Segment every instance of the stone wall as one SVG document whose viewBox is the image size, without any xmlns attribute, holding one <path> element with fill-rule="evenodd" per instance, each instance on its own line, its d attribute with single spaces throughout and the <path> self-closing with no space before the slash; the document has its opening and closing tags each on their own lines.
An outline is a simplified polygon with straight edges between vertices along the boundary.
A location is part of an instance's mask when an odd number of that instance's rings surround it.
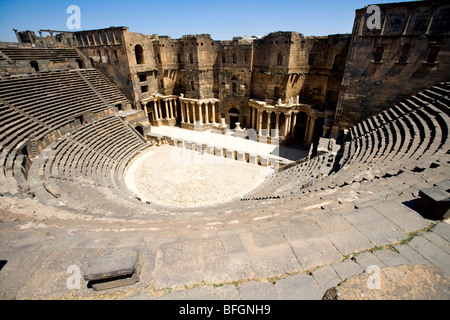
<svg viewBox="0 0 450 320">
<path fill-rule="evenodd" d="M 381 10 L 380 29 L 369 29 L 366 22 L 372 15 L 367 13 L 367 8 L 357 10 L 353 30 L 352 38 L 339 97 L 338 110 L 334 121 L 333 135 L 337 136 L 339 129 L 345 129 L 356 123 L 389 107 L 394 103 L 425 88 L 443 81 L 450 81 L 450 43 L 449 39 L 450 25 L 450 5 L 445 1 L 421 1 L 378 5 Z"/>
<path fill-rule="evenodd" d="M 41 30 L 38 38 L 31 31 L 16 32 L 21 44 L 49 47 L 76 47 L 82 58 L 84 67 L 97 67 L 127 96 L 137 110 L 143 109 L 153 125 L 172 125 L 186 122 L 181 117 L 188 107 L 211 111 L 214 102 L 216 121 L 223 117 L 232 129 L 237 121 L 244 128 L 264 129 L 277 123 L 276 112 L 279 112 L 280 130 L 284 126 L 287 138 L 300 139 L 308 143 L 324 135 L 336 137 L 340 131 L 389 107 L 395 102 L 439 82 L 449 80 L 450 61 L 449 20 L 450 5 L 444 0 L 431 0 L 377 5 L 381 9 L 379 28 L 369 29 L 366 22 L 374 16 L 364 8 L 357 10 L 352 34 L 308 37 L 296 32 L 273 32 L 261 38 L 237 37 L 229 41 L 214 41 L 209 34 L 184 35 L 181 39 L 172 39 L 168 36 L 148 35 L 131 32 L 125 26 L 78 32 L 64 32 Z M 188 125 L 196 126 L 199 116 L 193 114 Z M 63 67 L 76 68 L 75 61 L 66 61 Z M 31 72 L 29 61 L 25 61 L 23 72 Z M 21 71 L 21 62 L 14 66 Z M 46 38 L 41 35 L 46 32 L 51 33 Z M 4 61 L 0 55 L 0 66 Z"/>
</svg>

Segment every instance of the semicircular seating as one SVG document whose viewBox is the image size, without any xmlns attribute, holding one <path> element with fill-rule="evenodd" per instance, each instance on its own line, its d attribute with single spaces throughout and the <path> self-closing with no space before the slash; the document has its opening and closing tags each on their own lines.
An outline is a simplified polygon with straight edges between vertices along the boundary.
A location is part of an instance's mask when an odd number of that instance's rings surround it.
<svg viewBox="0 0 450 320">
<path fill-rule="evenodd" d="M 92 114 L 100 116 L 111 114 L 115 111 L 117 105 L 122 105 L 127 102 L 126 97 L 102 74 L 94 69 L 82 69 L 78 70 L 40 72 L 35 74 L 5 77 L 0 79 L 0 169 L 0 192 L 15 194 L 27 192 L 29 188 L 26 178 L 31 163 L 30 158 L 36 156 L 50 143 L 58 137 L 76 128 L 80 118 Z"/>
<path fill-rule="evenodd" d="M 29 193 L 46 204 L 78 209 L 87 209 L 107 214 L 132 215 L 134 211 L 166 214 L 178 210 L 141 202 L 123 183 L 123 173 L 131 159 L 151 146 L 139 134 L 111 112 L 117 103 L 126 103 L 125 97 L 102 75 L 93 68 L 68 71 L 44 72 L 40 74 L 0 80 L 1 168 L 0 176 L 3 194 Z M 349 138 L 343 143 L 337 156 L 327 153 L 320 153 L 316 156 L 284 169 L 267 178 L 265 182 L 241 199 L 246 201 L 233 201 L 216 209 L 254 210 L 259 204 L 287 211 L 298 210 L 305 212 L 311 209 L 352 209 L 374 199 L 378 201 L 391 192 L 399 195 L 406 190 L 413 191 L 441 178 L 448 178 L 444 171 L 448 168 L 449 155 L 450 83 L 440 83 L 394 105 L 389 109 L 349 128 Z M 75 118 L 88 114 L 98 114 L 94 118 L 80 126 Z M 36 149 L 31 161 L 25 149 Z M 32 141 L 40 141 L 41 145 L 33 146 Z"/>
<path fill-rule="evenodd" d="M 447 164 L 446 160 L 450 146 L 448 137 L 450 121 L 449 114 L 450 83 L 440 83 L 396 104 L 391 108 L 361 122 L 349 129 L 349 139 L 342 146 L 340 152 L 341 156 L 336 158 L 334 164 L 328 164 L 323 155 L 314 158 L 283 171 L 279 172 L 265 181 L 260 187 L 243 197 L 243 200 L 260 200 L 275 199 L 308 193 L 312 190 L 329 189 L 400 174 L 407 171 L 420 171 L 428 168 Z M 311 184 L 305 183 L 305 181 L 315 181 Z"/>
</svg>

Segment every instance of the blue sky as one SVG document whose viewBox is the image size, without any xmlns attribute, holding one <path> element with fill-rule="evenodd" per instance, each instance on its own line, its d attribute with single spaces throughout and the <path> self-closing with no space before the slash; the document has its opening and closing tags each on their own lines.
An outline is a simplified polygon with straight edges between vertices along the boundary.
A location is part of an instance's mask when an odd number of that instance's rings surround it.
<svg viewBox="0 0 450 320">
<path fill-rule="evenodd" d="M 399 0 L 383 0 L 379 1 L 363 0 L 347 0 L 343 1 L 331 0 L 204 0 L 94 0 L 86 1 L 68 0 L 50 1 L 0 0 L 0 41 L 17 41 L 12 28 L 23 30 L 32 30 L 36 32 L 40 29 L 68 30 L 66 22 L 70 15 L 66 13 L 68 5 L 79 5 L 81 12 L 81 29 L 86 30 L 116 26 L 127 26 L 133 32 L 148 34 L 168 35 L 174 38 L 179 38 L 184 34 L 209 33 L 214 40 L 231 40 L 233 36 L 262 36 L 274 31 L 297 31 L 306 35 L 326 35 L 340 33 L 351 33 L 356 9 L 375 3 L 399 2 Z"/>
</svg>

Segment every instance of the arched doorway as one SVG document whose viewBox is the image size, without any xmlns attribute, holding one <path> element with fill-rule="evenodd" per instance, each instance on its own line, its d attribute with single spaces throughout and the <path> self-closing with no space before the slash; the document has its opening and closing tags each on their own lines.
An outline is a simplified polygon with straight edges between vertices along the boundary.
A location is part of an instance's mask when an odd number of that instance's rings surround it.
<svg viewBox="0 0 450 320">
<path fill-rule="evenodd" d="M 240 114 L 238 109 L 236 108 L 231 108 L 228 113 L 229 117 L 229 121 L 230 127 L 231 130 L 235 129 L 237 121 L 238 123 L 239 121 L 239 114 Z"/>
<path fill-rule="evenodd" d="M 141 45 L 137 44 L 135 47 L 135 51 L 136 63 L 139 64 L 144 64 L 144 60 L 143 47 Z"/>
<path fill-rule="evenodd" d="M 139 125 L 135 127 L 135 130 L 142 136 L 144 136 L 144 131 L 142 126 L 140 125 Z"/>
</svg>

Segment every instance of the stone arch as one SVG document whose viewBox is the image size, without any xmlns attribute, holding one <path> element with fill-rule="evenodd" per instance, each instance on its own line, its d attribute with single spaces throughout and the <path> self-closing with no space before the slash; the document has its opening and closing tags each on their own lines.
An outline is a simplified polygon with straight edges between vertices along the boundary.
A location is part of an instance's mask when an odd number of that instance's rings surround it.
<svg viewBox="0 0 450 320">
<path fill-rule="evenodd" d="M 135 126 L 135 130 L 142 136 L 144 137 L 144 127 L 140 124 L 139 124 Z"/>
<path fill-rule="evenodd" d="M 237 93 L 238 91 L 238 80 L 237 76 L 233 76 L 231 79 L 232 91 L 233 93 Z"/>
<path fill-rule="evenodd" d="M 137 64 L 144 64 L 144 54 L 143 47 L 141 45 L 137 44 L 134 49 L 135 49 L 135 53 L 136 61 Z"/>
<path fill-rule="evenodd" d="M 283 57 L 281 53 L 279 53 L 277 57 L 277 65 L 280 66 L 283 64 Z"/>
</svg>

